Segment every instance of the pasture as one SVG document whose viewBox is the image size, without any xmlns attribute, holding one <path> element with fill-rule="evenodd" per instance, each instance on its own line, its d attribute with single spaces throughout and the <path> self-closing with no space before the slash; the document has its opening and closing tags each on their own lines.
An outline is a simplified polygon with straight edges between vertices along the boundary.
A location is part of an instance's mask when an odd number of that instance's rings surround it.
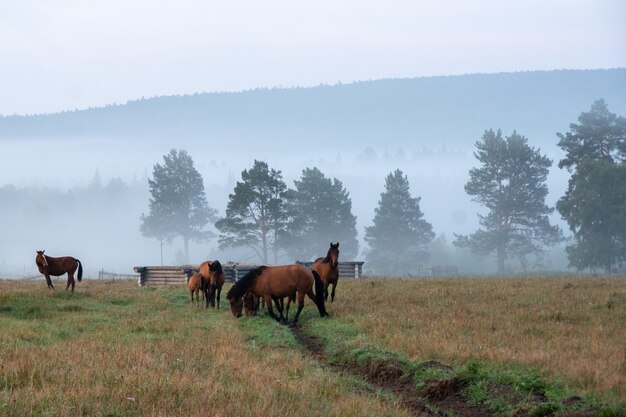
<svg viewBox="0 0 626 417">
<path fill-rule="evenodd" d="M 62 290 L 48 290 L 44 279 L 27 282 L 0 280 L 0 415 L 83 416 L 246 416 L 271 415 L 325 416 L 332 415 L 369 416 L 448 415 L 465 416 L 531 415 L 626 416 L 626 278 L 564 278 L 339 280 L 335 302 L 326 306 L 331 317 L 321 319 L 313 302 L 307 301 L 296 329 L 278 324 L 264 313 L 257 317 L 234 319 L 226 302 L 219 311 L 190 306 L 187 288 L 154 289 L 137 287 L 135 282 L 82 280 L 73 294 Z"/>
</svg>

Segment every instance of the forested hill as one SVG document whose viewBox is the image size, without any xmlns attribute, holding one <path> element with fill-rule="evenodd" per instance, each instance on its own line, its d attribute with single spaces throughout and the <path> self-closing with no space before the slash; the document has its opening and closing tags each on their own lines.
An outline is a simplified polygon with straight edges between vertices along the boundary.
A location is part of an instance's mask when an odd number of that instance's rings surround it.
<svg viewBox="0 0 626 417">
<path fill-rule="evenodd" d="M 70 138 L 115 137 L 136 140 L 204 140 L 236 146 L 252 141 L 283 145 L 316 144 L 320 146 L 332 146 L 336 144 L 365 146 L 383 143 L 392 146 L 430 146 L 441 143 L 451 146 L 472 146 L 486 128 L 502 128 L 506 135 L 515 129 L 533 142 L 556 141 L 555 132 L 566 132 L 582 111 L 588 111 L 593 101 L 604 97 L 611 112 L 626 116 L 626 69 L 604 70 L 562 70 L 378 80 L 308 88 L 264 89 L 227 93 L 202 93 L 191 95 L 158 97 L 98 108 L 44 115 L 0 117 L 0 139 L 37 138 Z"/>
</svg>

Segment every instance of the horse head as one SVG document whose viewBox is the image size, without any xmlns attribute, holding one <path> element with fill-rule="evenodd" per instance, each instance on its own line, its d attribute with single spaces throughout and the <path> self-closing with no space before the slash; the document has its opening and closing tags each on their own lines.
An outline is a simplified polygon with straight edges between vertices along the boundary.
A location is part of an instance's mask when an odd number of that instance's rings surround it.
<svg viewBox="0 0 626 417">
<path fill-rule="evenodd" d="M 237 318 L 239 318 L 242 316 L 242 312 L 244 303 L 243 297 L 236 297 L 233 293 L 232 288 L 231 286 L 231 290 L 229 290 L 226 297 L 229 301 L 232 314 Z"/>
<path fill-rule="evenodd" d="M 333 268 L 335 268 L 338 266 L 339 252 L 339 242 L 335 243 L 334 245 L 331 241 L 330 246 L 330 247 L 327 254 L 327 258 L 329 259 L 331 263 Z"/>
<path fill-rule="evenodd" d="M 243 298 L 246 318 L 247 317 L 255 316 L 257 314 L 258 308 L 259 299 L 251 292 L 247 292 Z"/>
<path fill-rule="evenodd" d="M 35 251 L 37 252 L 36 259 L 36 264 L 42 266 L 40 267 L 46 268 L 48 267 L 48 263 L 46 258 L 44 254 L 45 250 L 40 250 L 42 251 Z"/>
</svg>

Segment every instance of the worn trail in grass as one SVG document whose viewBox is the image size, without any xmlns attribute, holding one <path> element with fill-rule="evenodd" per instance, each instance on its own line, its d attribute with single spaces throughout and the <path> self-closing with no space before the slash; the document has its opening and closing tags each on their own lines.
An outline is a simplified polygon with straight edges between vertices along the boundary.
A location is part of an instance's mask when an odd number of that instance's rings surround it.
<svg viewBox="0 0 626 417">
<path fill-rule="evenodd" d="M 402 328 L 414 321 L 418 325 L 419 318 L 405 315 L 403 320 L 394 321 L 385 316 L 385 309 L 376 307 L 371 301 L 373 294 L 365 292 L 368 298 L 360 299 L 360 294 L 352 291 L 356 286 L 359 291 L 370 286 L 371 282 L 348 282 L 344 284 L 346 297 L 353 303 L 335 303 L 327 308 L 333 316 L 329 319 L 319 319 L 309 312 L 304 315 L 301 326 L 293 330 L 294 336 L 311 356 L 337 372 L 358 376 L 378 389 L 392 391 L 404 406 L 416 413 L 442 415 L 471 416 L 506 415 L 525 416 L 609 416 L 626 415 L 626 401 L 610 392 L 603 396 L 570 388 L 562 378 L 552 378 L 553 372 L 536 368 L 519 361 L 490 363 L 479 357 L 462 360 L 443 361 L 441 356 L 411 357 L 401 350 L 391 350 L 389 340 L 403 347 L 402 336 L 411 339 L 416 336 L 404 333 Z M 616 290 L 624 282 L 596 282 L 596 287 L 607 287 L 609 301 L 605 308 L 612 311 L 592 309 L 585 322 L 594 322 L 597 316 L 621 316 L 624 307 L 614 300 L 623 300 Z M 569 289 L 576 285 L 594 289 L 594 282 L 574 280 L 574 283 L 559 281 L 549 283 L 549 287 Z M 383 293 L 390 288 L 404 282 L 374 282 L 377 292 Z M 624 325 L 612 317 L 612 322 L 604 322 L 606 327 L 614 325 L 614 335 L 619 335 Z M 368 318 L 378 313 L 384 324 L 380 329 Z M 431 286 L 440 282 L 411 281 L 409 286 Z M 601 295 L 591 291 L 587 298 L 601 301 Z M 543 315 L 541 302 L 534 301 L 536 312 Z M 438 334 L 446 331 L 445 324 L 439 321 Z M 486 280 L 472 284 L 478 288 L 490 283 Z M 560 299 L 557 307 L 567 309 L 567 304 Z M 479 331 L 484 326 L 479 321 L 473 324 Z M 380 339 L 380 330 L 386 331 L 386 337 Z M 527 323 L 520 323 L 520 330 L 524 329 Z M 572 337 L 577 337 L 579 333 L 571 331 Z M 391 309 L 391 318 L 398 311 Z M 585 314 L 573 310 L 570 314 Z M 428 349 L 427 345 L 413 349 Z M 490 284 L 503 285 L 496 280 Z M 421 301 L 420 296 L 413 293 L 414 297 Z M 460 336 L 450 333 L 449 338 Z M 507 341 L 501 341 L 499 345 L 506 345 Z M 486 300 L 475 299 L 479 304 Z M 573 342 L 563 339 L 564 344 Z M 511 282 L 514 289 L 518 283 Z M 560 332 L 569 332 L 567 327 Z"/>
</svg>

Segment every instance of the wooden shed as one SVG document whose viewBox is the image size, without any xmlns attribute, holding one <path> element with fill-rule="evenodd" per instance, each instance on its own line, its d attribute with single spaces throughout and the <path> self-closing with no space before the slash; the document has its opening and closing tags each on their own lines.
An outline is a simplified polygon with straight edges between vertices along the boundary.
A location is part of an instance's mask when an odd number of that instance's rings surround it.
<svg viewBox="0 0 626 417">
<path fill-rule="evenodd" d="M 138 283 L 139 286 L 168 286 L 185 285 L 189 276 L 190 276 L 195 272 L 197 272 L 198 265 L 184 265 L 180 266 L 138 266 L 133 269 L 139 274 Z"/>
</svg>

